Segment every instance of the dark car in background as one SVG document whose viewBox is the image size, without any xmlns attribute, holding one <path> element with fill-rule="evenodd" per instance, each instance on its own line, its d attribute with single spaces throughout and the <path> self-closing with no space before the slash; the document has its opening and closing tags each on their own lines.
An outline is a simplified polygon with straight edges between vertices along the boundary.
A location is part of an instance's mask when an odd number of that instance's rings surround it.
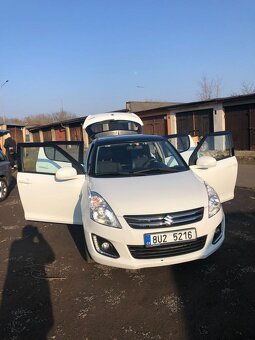
<svg viewBox="0 0 255 340">
<path fill-rule="evenodd" d="M 10 163 L 6 158 L 0 149 L 0 201 L 2 201 L 6 198 L 8 194 L 8 190 L 10 183 L 11 179 L 11 175 L 12 171 Z"/>
</svg>

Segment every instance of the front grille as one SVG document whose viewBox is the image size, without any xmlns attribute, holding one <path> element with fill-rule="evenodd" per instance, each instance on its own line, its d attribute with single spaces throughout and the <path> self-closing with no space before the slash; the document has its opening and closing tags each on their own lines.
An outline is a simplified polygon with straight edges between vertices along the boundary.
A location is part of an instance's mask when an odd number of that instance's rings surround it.
<svg viewBox="0 0 255 340">
<path fill-rule="evenodd" d="M 189 224 L 202 220 L 204 211 L 204 207 L 178 212 L 162 214 L 152 215 L 142 215 L 124 216 L 125 219 L 129 226 L 135 229 L 144 229 L 157 228 L 172 227 Z"/>
<path fill-rule="evenodd" d="M 204 247 L 206 240 L 206 236 L 197 238 L 195 241 L 189 241 L 171 244 L 160 246 L 152 247 L 148 248 L 144 246 L 128 246 L 130 252 L 133 257 L 137 259 L 148 259 L 168 257 L 182 255 L 194 252 L 200 250 Z"/>
</svg>

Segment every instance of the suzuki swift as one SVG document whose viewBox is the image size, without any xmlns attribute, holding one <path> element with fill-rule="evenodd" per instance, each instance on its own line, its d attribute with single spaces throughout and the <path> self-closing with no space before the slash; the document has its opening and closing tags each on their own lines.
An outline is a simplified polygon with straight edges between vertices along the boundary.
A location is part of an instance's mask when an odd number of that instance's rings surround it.
<svg viewBox="0 0 255 340">
<path fill-rule="evenodd" d="M 26 220 L 83 225 L 85 237 L 85 246 L 88 257 L 101 264 L 123 268 L 134 269 L 175 264 L 205 258 L 217 250 L 223 242 L 225 233 L 225 219 L 221 203 L 233 198 L 237 172 L 237 162 L 234 154 L 231 134 L 225 131 L 213 133 L 206 136 L 190 151 L 189 158 L 186 163 L 174 142 L 170 143 L 166 137 L 141 134 L 142 122 L 138 116 L 128 113 L 113 113 L 90 116 L 85 120 L 84 127 L 92 141 L 83 157 L 83 142 L 61 142 L 27 143 L 19 144 L 18 149 L 19 161 L 18 186 Z"/>
</svg>

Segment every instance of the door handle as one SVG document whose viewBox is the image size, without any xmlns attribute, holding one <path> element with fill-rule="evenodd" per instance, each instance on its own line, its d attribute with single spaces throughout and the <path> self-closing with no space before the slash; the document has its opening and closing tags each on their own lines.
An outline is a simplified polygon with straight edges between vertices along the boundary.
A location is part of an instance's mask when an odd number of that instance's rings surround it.
<svg viewBox="0 0 255 340">
<path fill-rule="evenodd" d="M 18 183 L 25 184 L 31 184 L 30 180 L 28 179 L 22 179 L 18 181 Z"/>
</svg>

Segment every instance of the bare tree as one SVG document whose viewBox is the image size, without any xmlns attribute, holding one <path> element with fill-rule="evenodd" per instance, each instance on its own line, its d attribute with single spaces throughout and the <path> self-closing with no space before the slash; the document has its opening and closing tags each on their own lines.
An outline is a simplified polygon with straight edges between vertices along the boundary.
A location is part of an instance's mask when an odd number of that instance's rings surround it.
<svg viewBox="0 0 255 340">
<path fill-rule="evenodd" d="M 200 80 L 199 83 L 199 89 L 198 96 L 200 100 L 208 100 L 210 99 L 219 97 L 221 92 L 222 83 L 220 79 L 218 78 L 214 79 L 210 79 L 205 75 L 203 75 Z"/>
<path fill-rule="evenodd" d="M 29 115 L 25 117 L 24 116 L 23 122 L 29 126 L 38 125 L 49 124 L 53 122 L 53 118 L 52 118 L 51 114 L 45 114 L 41 113 L 43 114 L 31 115 Z"/>
<path fill-rule="evenodd" d="M 67 112 L 62 110 L 63 111 L 53 113 L 51 114 L 43 114 L 45 113 L 34 115 L 29 115 L 21 119 L 19 118 L 7 118 L 6 120 L 11 123 L 15 123 L 24 124 L 28 126 L 32 126 L 39 125 L 49 124 L 57 122 L 61 122 L 65 120 L 71 119 L 77 117 L 75 114 Z"/>
<path fill-rule="evenodd" d="M 71 119 L 76 117 L 76 115 L 66 111 L 62 110 L 61 111 L 53 113 L 52 116 L 53 122 L 63 121 L 64 120 Z"/>
<path fill-rule="evenodd" d="M 240 90 L 237 92 L 232 92 L 231 95 L 233 96 L 242 95 L 251 94 L 255 93 L 255 87 L 254 83 L 242 82 L 242 84 Z"/>
<path fill-rule="evenodd" d="M 23 119 L 17 118 L 6 118 L 6 121 L 10 123 L 17 124 L 23 124 L 24 123 Z M 1 125 L 1 121 L 0 123 Z"/>
</svg>

